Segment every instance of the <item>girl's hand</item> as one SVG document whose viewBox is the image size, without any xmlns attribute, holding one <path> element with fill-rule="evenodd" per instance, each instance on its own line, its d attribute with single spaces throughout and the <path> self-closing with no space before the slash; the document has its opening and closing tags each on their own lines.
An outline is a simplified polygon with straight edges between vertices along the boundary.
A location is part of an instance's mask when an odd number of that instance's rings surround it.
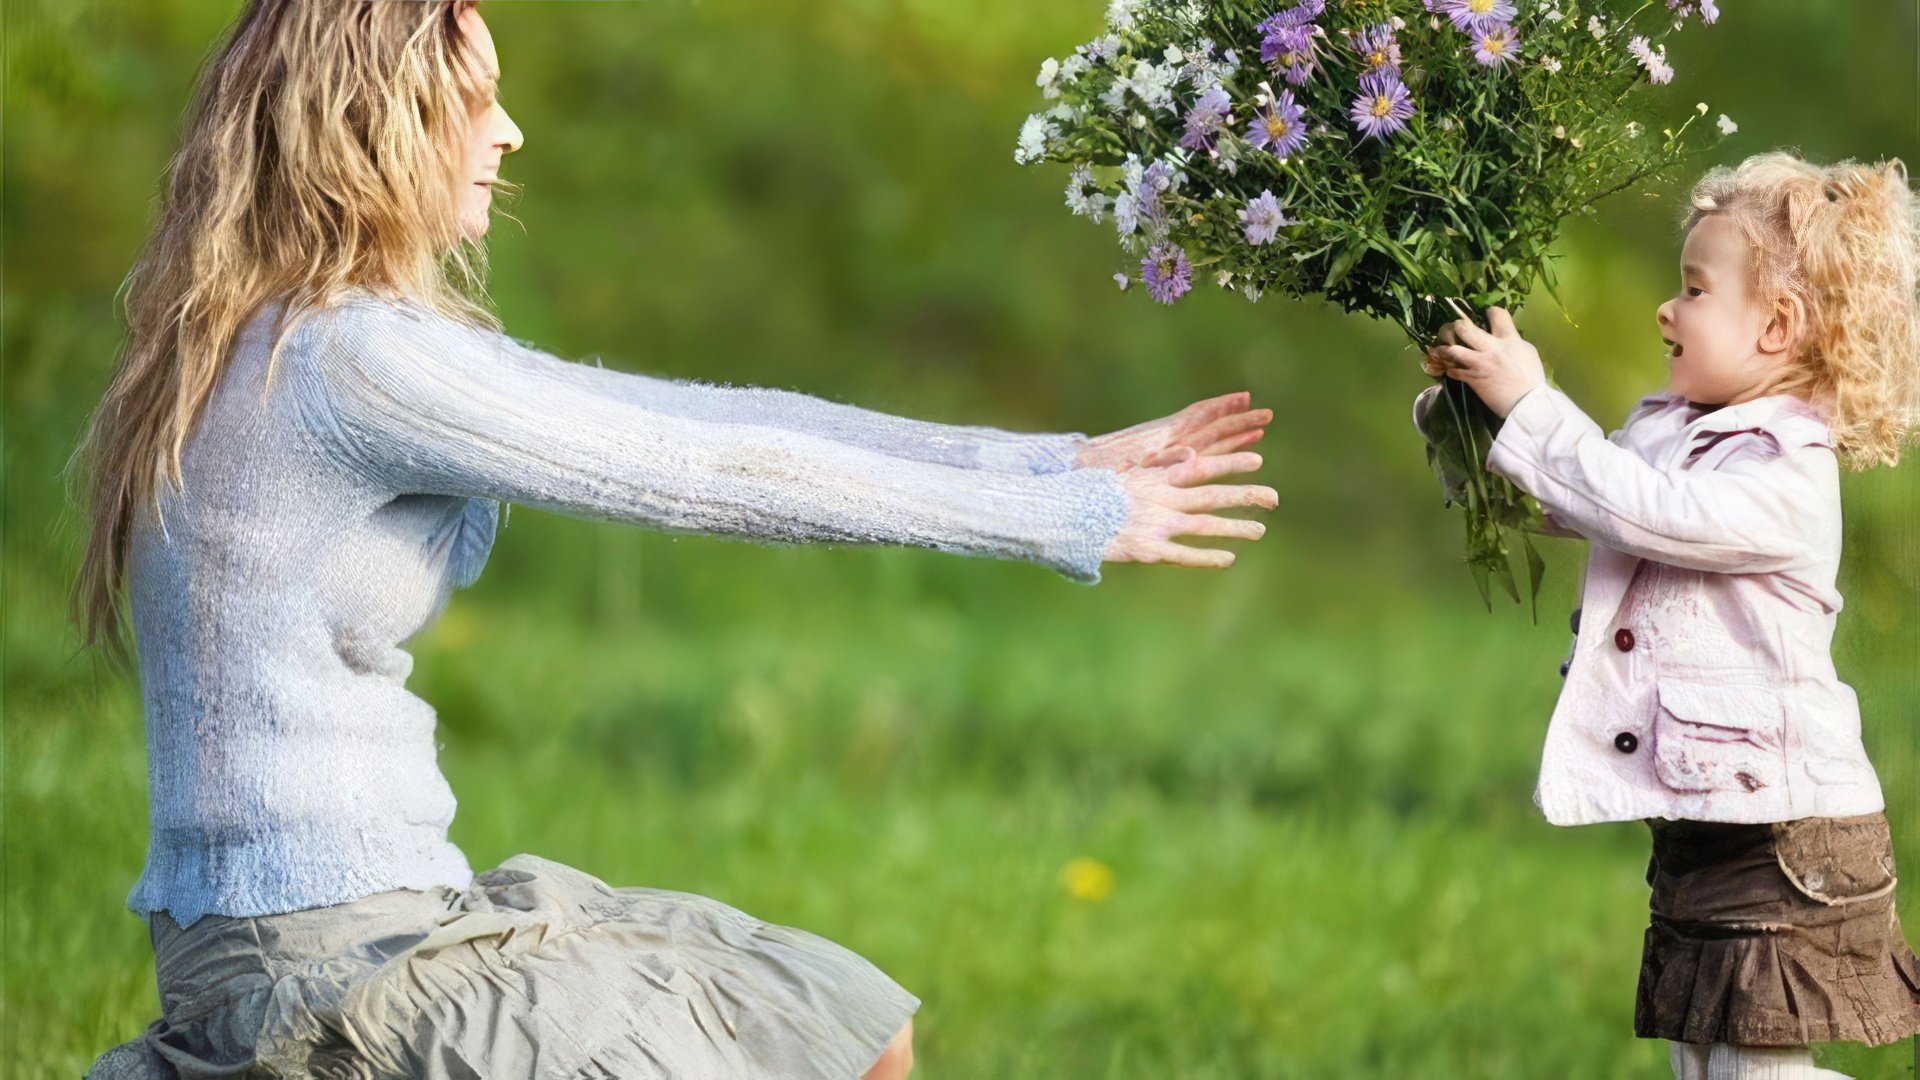
<svg viewBox="0 0 1920 1080">
<path fill-rule="evenodd" d="M 1199 401 L 1170 416 L 1086 440 L 1077 448 L 1075 467 L 1097 467 L 1123 473 L 1135 468 L 1172 465 L 1184 459 L 1188 449 L 1196 456 L 1211 457 L 1241 451 L 1260 440 L 1273 415 L 1270 409 L 1249 410 L 1250 394 L 1241 392 Z"/>
<path fill-rule="evenodd" d="M 1488 308 L 1489 332 L 1464 319 L 1447 324 L 1438 335 L 1440 343 L 1428 351 L 1421 367 L 1430 375 L 1451 377 L 1467 384 L 1497 416 L 1505 417 L 1522 395 L 1546 382 L 1543 364 L 1535 348 L 1519 336 L 1509 313 L 1503 307 Z"/>
<path fill-rule="evenodd" d="M 1175 543 L 1171 537 L 1189 535 L 1254 540 L 1263 536 L 1266 527 L 1259 522 L 1216 515 L 1213 511 L 1242 506 L 1273 510 L 1279 498 L 1272 488 L 1260 485 L 1217 485 L 1210 482 L 1223 476 L 1254 471 L 1262 465 L 1261 456 L 1250 451 L 1199 456 L 1189 446 L 1177 450 L 1183 459 L 1169 466 L 1138 465 L 1124 472 L 1121 479 L 1129 498 L 1128 518 L 1103 555 L 1106 562 L 1168 563 L 1185 566 L 1225 568 L 1234 563 L 1234 552 Z"/>
</svg>

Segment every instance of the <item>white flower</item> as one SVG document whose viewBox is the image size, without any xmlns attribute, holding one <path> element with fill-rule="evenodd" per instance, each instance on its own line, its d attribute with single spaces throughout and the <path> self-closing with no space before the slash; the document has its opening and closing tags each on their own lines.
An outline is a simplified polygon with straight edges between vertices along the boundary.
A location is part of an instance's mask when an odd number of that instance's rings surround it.
<svg viewBox="0 0 1920 1080">
<path fill-rule="evenodd" d="M 1060 96 L 1059 78 L 1061 73 L 1061 67 L 1056 59 L 1050 57 L 1043 61 L 1035 84 L 1041 88 L 1043 97 L 1051 99 Z"/>
<path fill-rule="evenodd" d="M 1147 125 L 1147 118 L 1142 114 L 1138 112 L 1134 112 L 1131 116 L 1130 121 L 1131 126 L 1137 129 L 1144 129 Z"/>
<path fill-rule="evenodd" d="M 1626 135 L 1631 138 L 1637 138 L 1643 133 L 1644 129 L 1642 125 L 1636 121 L 1629 121 L 1625 126 Z"/>
<path fill-rule="evenodd" d="M 1044 158 L 1049 140 L 1057 138 L 1059 134 L 1058 128 L 1045 117 L 1039 114 L 1032 114 L 1024 122 L 1020 132 L 1014 156 L 1016 163 L 1025 164 Z"/>
<path fill-rule="evenodd" d="M 1112 210 L 1117 232 L 1120 237 L 1124 238 L 1135 232 L 1138 226 L 1140 206 L 1132 190 L 1124 190 L 1114 199 Z"/>
<path fill-rule="evenodd" d="M 1704 102 L 1698 102 L 1696 105 L 1696 110 L 1704 117 L 1709 111 L 1709 106 Z"/>
<path fill-rule="evenodd" d="M 1217 284 L 1222 287 L 1229 287 L 1233 277 L 1232 271 L 1228 270 L 1222 270 L 1217 272 L 1215 279 Z"/>
<path fill-rule="evenodd" d="M 1115 273 L 1114 278 L 1119 289 L 1123 291 L 1127 289 L 1130 283 L 1130 279 L 1125 273 Z"/>
<path fill-rule="evenodd" d="M 1564 139 L 1568 136 L 1564 125 L 1556 125 L 1552 132 L 1553 136 L 1557 139 Z"/>
<path fill-rule="evenodd" d="M 1170 45 L 1165 48 L 1163 55 L 1163 65 L 1178 67 L 1186 61 L 1187 57 L 1177 45 Z"/>
<path fill-rule="evenodd" d="M 1085 55 L 1077 52 L 1065 60 L 1061 65 L 1061 81 L 1070 82 L 1074 81 L 1091 68 L 1091 63 Z"/>
<path fill-rule="evenodd" d="M 1138 0 L 1110 0 L 1106 14 L 1108 25 L 1115 31 L 1131 29 L 1135 22 L 1135 11 L 1138 5 Z"/>
<path fill-rule="evenodd" d="M 1085 216 L 1097 224 L 1103 221 L 1106 209 L 1112 201 L 1095 187 L 1091 170 L 1085 163 L 1074 165 L 1066 190 L 1066 205 L 1075 216 Z"/>
<path fill-rule="evenodd" d="M 1586 27 L 1595 39 L 1604 39 L 1609 31 L 1600 16 L 1590 16 Z"/>
<path fill-rule="evenodd" d="M 1162 108 L 1172 112 L 1175 108 L 1173 90 L 1173 83 L 1178 73 L 1178 65 L 1172 64 L 1157 66 L 1147 61 L 1138 61 L 1128 80 L 1130 89 L 1149 109 Z"/>
<path fill-rule="evenodd" d="M 1561 21 L 1564 17 L 1562 12 L 1557 8 L 1551 8 L 1546 11 L 1545 16 L 1546 20 L 1552 22 Z"/>
<path fill-rule="evenodd" d="M 1541 65 L 1545 70 L 1554 73 L 1559 73 L 1562 69 L 1562 61 L 1556 57 L 1549 57 L 1542 60 Z"/>
<path fill-rule="evenodd" d="M 1726 114 L 1723 113 L 1719 115 L 1717 122 L 1719 129 L 1723 135 L 1730 135 L 1738 131 L 1738 125 Z"/>
</svg>

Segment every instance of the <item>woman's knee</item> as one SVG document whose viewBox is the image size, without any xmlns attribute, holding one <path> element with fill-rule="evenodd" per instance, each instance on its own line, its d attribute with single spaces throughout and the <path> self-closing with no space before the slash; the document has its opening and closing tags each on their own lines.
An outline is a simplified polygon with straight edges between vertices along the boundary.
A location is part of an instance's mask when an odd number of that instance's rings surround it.
<svg viewBox="0 0 1920 1080">
<path fill-rule="evenodd" d="M 874 1065 L 863 1075 L 862 1080 L 904 1080 L 911 1071 L 913 1063 L 912 1032 L 912 1022 L 910 1018 L 895 1035 Z"/>
</svg>

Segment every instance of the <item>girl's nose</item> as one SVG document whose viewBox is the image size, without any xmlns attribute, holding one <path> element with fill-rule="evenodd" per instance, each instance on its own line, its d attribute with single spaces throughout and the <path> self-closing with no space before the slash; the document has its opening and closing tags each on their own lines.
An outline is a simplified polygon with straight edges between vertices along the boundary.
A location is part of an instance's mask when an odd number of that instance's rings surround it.
<svg viewBox="0 0 1920 1080">
<path fill-rule="evenodd" d="M 1673 302 L 1670 300 L 1661 304 L 1656 311 L 1656 323 L 1663 332 L 1672 326 L 1671 308 Z"/>
</svg>

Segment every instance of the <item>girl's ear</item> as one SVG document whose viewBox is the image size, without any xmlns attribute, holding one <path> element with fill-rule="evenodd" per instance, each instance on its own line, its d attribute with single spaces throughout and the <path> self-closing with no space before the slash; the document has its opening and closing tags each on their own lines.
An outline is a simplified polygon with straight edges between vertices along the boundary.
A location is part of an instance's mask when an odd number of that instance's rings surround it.
<svg viewBox="0 0 1920 1080">
<path fill-rule="evenodd" d="M 1800 299 L 1792 294 L 1784 295 L 1776 304 L 1772 317 L 1762 333 L 1756 345 L 1759 351 L 1766 354 L 1778 354 L 1786 351 L 1798 337 L 1805 320 L 1805 311 Z"/>
</svg>

